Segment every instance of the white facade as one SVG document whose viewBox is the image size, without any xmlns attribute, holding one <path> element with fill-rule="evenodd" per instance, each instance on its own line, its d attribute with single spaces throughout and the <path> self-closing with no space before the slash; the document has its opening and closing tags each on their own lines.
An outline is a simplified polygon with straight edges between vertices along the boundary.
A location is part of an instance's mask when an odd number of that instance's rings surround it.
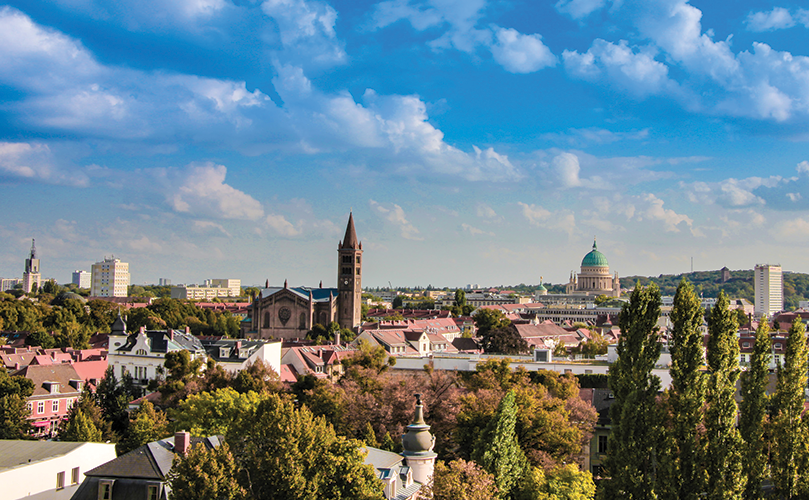
<svg viewBox="0 0 809 500">
<path fill-rule="evenodd" d="M 171 286 L 171 298 L 194 300 L 218 298 L 235 297 L 239 296 L 240 292 L 240 285 L 237 285 L 235 294 L 232 288 L 213 286 L 183 285 Z M 225 281 L 233 281 L 231 280 L 222 280 Z M 234 280 L 238 282 L 241 280 Z"/>
<path fill-rule="evenodd" d="M 69 500 L 76 491 L 84 478 L 84 473 L 107 462 L 116 458 L 115 445 L 100 443 L 80 443 L 33 441 L 24 442 L 16 441 L 1 441 L 0 446 L 0 454 L 3 458 L 0 468 L 0 484 L 2 488 L 0 498 L 12 500 L 24 498 L 29 499 L 38 499 Z M 31 459 L 32 455 L 42 457 Z M 16 460 L 18 454 L 22 455 Z"/>
<path fill-rule="evenodd" d="M 89 272 L 81 270 L 77 270 L 72 273 L 72 283 L 76 285 L 80 288 L 90 288 L 92 281 L 92 274 Z"/>
<path fill-rule="evenodd" d="M 91 290 L 91 296 L 100 297 L 124 297 L 128 296 L 128 288 L 130 284 L 130 276 L 128 263 L 122 262 L 118 259 L 112 258 L 107 258 L 92 265 Z"/>
<path fill-rule="evenodd" d="M 20 278 L 2 278 L 0 281 L 0 291 L 4 292 L 12 289 L 18 284 L 22 284 L 23 280 Z"/>
<path fill-rule="evenodd" d="M 759 317 L 764 315 L 769 316 L 777 312 L 782 311 L 784 307 L 783 296 L 783 277 L 781 265 L 759 264 L 755 265 L 754 279 L 755 299 L 755 315 Z"/>
<path fill-rule="evenodd" d="M 241 279 L 211 279 L 210 281 L 212 287 L 223 288 L 230 290 L 231 294 L 230 296 L 237 297 L 241 295 Z"/>
</svg>

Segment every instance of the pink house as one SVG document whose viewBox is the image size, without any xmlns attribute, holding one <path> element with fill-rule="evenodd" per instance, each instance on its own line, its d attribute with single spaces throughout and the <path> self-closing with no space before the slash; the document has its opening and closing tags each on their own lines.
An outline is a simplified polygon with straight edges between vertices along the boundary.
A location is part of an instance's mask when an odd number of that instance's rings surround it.
<svg viewBox="0 0 809 500">
<path fill-rule="evenodd" d="M 30 414 L 28 419 L 35 428 L 35 434 L 41 436 L 51 436 L 55 434 L 61 421 L 66 418 L 70 408 L 79 398 L 84 382 L 72 364 L 33 365 L 33 364 L 20 370 L 13 375 L 23 375 L 34 383 L 34 393 L 26 400 Z"/>
</svg>

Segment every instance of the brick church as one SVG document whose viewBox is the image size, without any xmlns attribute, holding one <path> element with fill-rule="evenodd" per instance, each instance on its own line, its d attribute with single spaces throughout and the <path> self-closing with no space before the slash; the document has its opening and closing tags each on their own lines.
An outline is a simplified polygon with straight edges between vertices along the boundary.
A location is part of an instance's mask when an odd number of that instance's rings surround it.
<svg viewBox="0 0 809 500">
<path fill-rule="evenodd" d="M 263 289 L 248 308 L 249 325 L 244 333 L 247 338 L 272 339 L 284 339 L 303 338 L 316 323 L 327 327 L 334 320 L 344 328 L 353 329 L 361 324 L 361 294 L 362 246 L 357 237 L 352 214 L 350 214 L 344 238 L 338 245 L 338 288 L 325 288 L 321 286 L 317 288 L 302 287 L 290 288 L 285 280 L 284 287 L 268 287 Z"/>
</svg>

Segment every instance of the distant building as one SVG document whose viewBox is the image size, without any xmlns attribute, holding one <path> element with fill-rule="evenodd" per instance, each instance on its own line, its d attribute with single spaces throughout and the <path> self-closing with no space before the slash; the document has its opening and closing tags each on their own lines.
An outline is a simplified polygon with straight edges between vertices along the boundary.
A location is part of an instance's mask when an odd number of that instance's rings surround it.
<svg viewBox="0 0 809 500">
<path fill-rule="evenodd" d="M 206 280 L 206 284 L 202 286 L 194 285 L 180 285 L 171 287 L 171 297 L 173 298 L 193 300 L 219 298 L 224 297 L 238 297 L 241 293 L 240 279 L 213 279 Z"/>
<path fill-rule="evenodd" d="M 754 271 L 755 311 L 755 316 L 769 316 L 777 312 L 782 311 L 784 307 L 783 294 L 783 277 L 781 265 L 757 264 Z"/>
<path fill-rule="evenodd" d="M 129 264 L 121 261 L 114 258 L 106 258 L 102 261 L 93 264 L 92 271 L 91 296 L 98 297 L 126 297 L 128 294 L 128 289 L 130 282 Z"/>
<path fill-rule="evenodd" d="M 23 283 L 23 280 L 19 278 L 0 278 L 0 291 L 5 292 L 14 289 L 15 286 Z"/>
<path fill-rule="evenodd" d="M 159 278 L 158 286 L 171 286 L 171 279 L 165 278 Z"/>
<path fill-rule="evenodd" d="M 729 269 L 725 266 L 720 271 L 721 275 L 720 279 L 722 283 L 724 283 L 728 282 L 731 278 L 731 273 Z"/>
<path fill-rule="evenodd" d="M 72 283 L 76 285 L 80 288 L 90 288 L 92 281 L 92 274 L 89 272 L 81 270 L 77 270 L 72 273 Z"/>
<path fill-rule="evenodd" d="M 68 500 L 76 493 L 83 479 L 84 473 L 116 457 L 115 444 L 21 440 L 0 440 L 0 485 L 2 485 L 2 498 L 9 499 L 27 498 L 36 499 Z"/>
<path fill-rule="evenodd" d="M 41 283 L 40 262 L 36 255 L 35 240 L 32 239 L 32 245 L 29 257 L 25 260 L 25 264 L 23 276 L 23 291 L 30 294 L 35 284 L 38 290 Z"/>
<path fill-rule="evenodd" d="M 598 296 L 599 295 L 604 295 L 612 297 L 621 297 L 620 284 L 617 272 L 611 276 L 608 262 L 604 254 L 598 251 L 595 239 L 592 250 L 586 254 L 581 263 L 581 269 L 579 274 L 575 275 L 571 272 L 570 280 L 566 287 L 566 294 L 577 294 Z"/>
</svg>

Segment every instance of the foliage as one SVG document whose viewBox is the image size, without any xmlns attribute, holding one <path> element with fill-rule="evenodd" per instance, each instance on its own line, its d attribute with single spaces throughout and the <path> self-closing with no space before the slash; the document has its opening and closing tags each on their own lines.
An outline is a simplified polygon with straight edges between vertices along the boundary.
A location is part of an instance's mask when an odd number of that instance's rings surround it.
<svg viewBox="0 0 809 500">
<path fill-rule="evenodd" d="M 382 499 L 382 484 L 377 480 L 373 467 L 364 464 L 360 442 L 336 435 L 333 428 L 322 418 L 315 417 L 306 407 L 295 410 L 293 404 L 276 394 L 269 394 L 261 401 L 255 411 L 240 420 L 241 424 L 231 429 L 227 438 L 240 471 L 239 482 L 256 498 L 271 498 L 280 500 L 314 498 L 357 499 Z"/>
<path fill-rule="evenodd" d="M 28 421 L 29 412 L 25 401 L 34 391 L 33 382 L 22 376 L 11 376 L 4 370 L 0 370 L 0 439 L 21 439 L 31 427 Z"/>
<path fill-rule="evenodd" d="M 740 374 L 739 365 L 739 348 L 737 336 L 738 327 L 735 314 L 728 308 L 728 297 L 721 291 L 715 307 L 711 310 L 708 322 L 709 334 L 707 357 L 710 376 L 706 398 L 707 408 L 705 416 L 705 423 L 707 442 L 705 466 L 708 478 L 707 495 L 708 500 L 739 500 L 744 487 L 746 478 L 742 474 L 742 462 L 743 444 L 736 422 L 738 408 L 735 400 L 736 384 Z"/>
<path fill-rule="evenodd" d="M 250 498 L 247 491 L 237 481 L 238 469 L 234 458 L 227 444 L 223 442 L 220 446 L 209 450 L 202 444 L 193 445 L 186 456 L 176 456 L 167 477 L 171 492 L 170 496 L 171 500 L 194 500 L 198 499 L 233 500 L 245 500 Z"/>
<path fill-rule="evenodd" d="M 501 498 L 515 498 L 521 484 L 530 472 L 530 466 L 526 457 L 517 440 L 516 427 L 517 416 L 516 395 L 514 391 L 508 391 L 500 403 L 495 416 L 478 439 L 473 452 L 473 459 L 478 463 L 488 472 L 494 476 L 495 483 Z"/>
<path fill-rule="evenodd" d="M 481 339 L 481 346 L 486 353 L 492 352 L 506 354 L 518 354 L 528 351 L 528 345 L 513 326 L 510 320 L 506 318 L 502 311 L 491 309 L 480 309 L 474 316 L 475 323 L 478 335 Z"/>
<path fill-rule="evenodd" d="M 608 341 L 598 332 L 592 329 L 591 334 L 591 338 L 588 339 L 572 349 L 572 353 L 580 354 L 587 358 L 593 359 L 598 355 L 603 355 L 608 353 Z"/>
<path fill-rule="evenodd" d="M 704 441 L 699 429 L 703 418 L 703 408 L 705 401 L 706 381 L 701 369 L 703 362 L 703 337 L 700 331 L 703 319 L 703 310 L 692 285 L 683 278 L 676 292 L 670 318 L 673 324 L 670 334 L 669 344 L 672 362 L 670 372 L 672 379 L 668 400 L 670 409 L 670 426 L 667 430 L 670 452 L 661 457 L 661 480 L 658 489 L 674 499 L 695 500 L 704 490 L 705 483 L 704 470 L 701 466 L 705 454 Z"/>
<path fill-rule="evenodd" d="M 375 371 L 377 373 L 381 373 L 387 370 L 391 366 L 395 365 L 395 358 L 388 355 L 384 348 L 380 345 L 374 346 L 362 338 L 359 343 L 359 349 L 353 356 L 349 357 L 342 361 L 343 366 L 347 377 L 358 379 L 360 376 L 357 368 L 363 368 Z"/>
<path fill-rule="evenodd" d="M 581 388 L 608 388 L 608 376 L 603 374 L 577 374 L 575 375 L 579 382 Z"/>
<path fill-rule="evenodd" d="M 279 392 L 282 387 L 279 375 L 274 371 L 270 365 L 259 359 L 240 371 L 233 380 L 232 387 L 237 391 L 241 393 L 254 392 L 258 393 L 271 392 Z"/>
<path fill-rule="evenodd" d="M 743 463 L 743 469 L 747 477 L 743 498 L 753 500 L 762 498 L 761 485 L 766 476 L 767 460 L 766 442 L 764 438 L 769 398 L 766 393 L 769 371 L 768 367 L 772 357 L 772 344 L 769 334 L 769 329 L 766 321 L 761 321 L 756 332 L 754 349 L 748 369 L 741 376 L 741 392 L 742 400 L 740 406 L 741 414 L 739 422 L 739 430 L 744 442 Z"/>
<path fill-rule="evenodd" d="M 772 399 L 773 405 L 772 436 L 773 440 L 771 465 L 772 469 L 772 480 L 778 492 L 786 499 L 797 498 L 801 493 L 809 495 L 809 491 L 800 492 L 801 484 L 800 478 L 808 474 L 809 457 L 807 453 L 806 443 L 809 433 L 801 418 L 804 408 L 805 392 L 807 385 L 807 342 L 805 328 L 800 318 L 796 318 L 789 330 L 783 364 L 778 370 L 776 388 Z"/>
<path fill-rule="evenodd" d="M 540 469 L 532 469 L 531 487 L 526 488 L 520 498 L 536 500 L 586 500 L 593 499 L 596 491 L 596 487 L 591 474 L 586 471 L 582 471 L 574 464 L 566 464 L 547 471 Z"/>
<path fill-rule="evenodd" d="M 59 433 L 59 439 L 62 441 L 87 442 L 102 442 L 102 432 L 95 426 L 90 417 L 84 414 L 84 413 L 79 405 L 75 405 L 75 411 L 71 411 L 71 413 L 63 428 Z"/>
<path fill-rule="evenodd" d="M 121 442 L 119 442 L 117 447 L 119 455 L 133 450 L 143 445 L 156 440 L 164 438 L 170 435 L 167 419 L 164 413 L 155 409 L 153 405 L 148 401 L 144 401 L 134 415 Z"/>
<path fill-rule="evenodd" d="M 437 462 L 435 469 L 431 490 L 432 498 L 436 500 L 489 500 L 497 497 L 497 489 L 493 475 L 489 473 L 472 461 L 466 461 L 462 459 L 457 459 L 446 464 L 442 461 Z"/>
<path fill-rule="evenodd" d="M 622 334 L 617 347 L 618 358 L 609 370 L 609 384 L 616 399 L 611 407 L 612 431 L 609 437 L 608 453 L 604 463 L 607 473 L 611 478 L 605 485 L 604 491 L 606 498 L 627 498 L 635 500 L 655 498 L 655 481 L 656 451 L 660 434 L 660 416 L 656 404 L 656 397 L 660 387 L 660 379 L 651 373 L 660 355 L 659 334 L 657 324 L 661 304 L 660 291 L 654 283 L 646 287 L 637 284 L 631 295 L 629 303 L 624 304 L 618 319 Z"/>
<path fill-rule="evenodd" d="M 56 346 L 56 341 L 52 335 L 43 331 L 35 331 L 26 335 L 25 344 L 28 346 L 36 347 L 37 346 L 41 347 L 45 349 L 49 349 Z"/>
<path fill-rule="evenodd" d="M 172 426 L 175 430 L 185 430 L 196 436 L 225 435 L 244 415 L 248 415 L 254 412 L 260 401 L 260 395 L 252 391 L 244 393 L 238 392 L 232 388 L 225 388 L 210 392 L 203 392 L 191 395 L 180 403 L 178 407 L 170 411 Z"/>
</svg>

